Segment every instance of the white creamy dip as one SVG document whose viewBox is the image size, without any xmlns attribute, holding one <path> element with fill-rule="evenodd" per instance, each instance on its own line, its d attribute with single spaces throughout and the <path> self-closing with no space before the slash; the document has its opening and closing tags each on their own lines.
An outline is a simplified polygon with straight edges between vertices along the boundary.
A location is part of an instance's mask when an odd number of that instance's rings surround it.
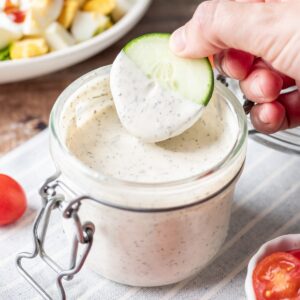
<svg viewBox="0 0 300 300">
<path fill-rule="evenodd" d="M 90 99 L 89 104 L 85 104 L 85 111 L 80 106 L 82 102 L 79 102 L 80 112 L 76 127 L 70 127 L 67 139 L 67 144 L 72 153 L 80 160 L 93 169 L 99 172 L 122 180 L 138 182 L 163 182 L 183 179 L 207 171 L 218 164 L 227 156 L 234 146 L 237 135 L 237 121 L 232 117 L 232 113 L 225 103 L 216 102 L 212 99 L 200 120 L 182 134 L 162 142 L 156 143 L 147 143 L 132 135 L 121 125 L 112 100 L 108 82 L 108 78 L 99 78 L 89 83 L 78 97 Z M 144 121 L 146 128 L 147 120 Z"/>
<path fill-rule="evenodd" d="M 60 128 L 61 140 L 67 147 L 69 151 L 65 157 L 57 147 L 56 135 L 52 134 L 52 151 L 53 157 L 62 173 L 63 179 L 75 193 L 71 198 L 86 195 L 113 205 L 105 205 L 87 200 L 83 201 L 79 211 L 81 222 L 92 222 L 95 226 L 94 240 L 87 262 L 90 268 L 105 277 L 124 284 L 136 286 L 160 286 L 180 281 L 202 270 L 216 254 L 220 248 L 226 236 L 230 218 L 230 210 L 236 181 L 245 157 L 245 140 L 240 141 L 242 127 L 238 121 L 236 110 L 229 100 L 232 95 L 218 88 L 201 119 L 181 135 L 159 143 L 153 144 L 146 143 L 131 135 L 122 126 L 119 120 L 111 97 L 109 85 L 109 69 L 105 67 L 95 71 L 84 84 L 77 83 L 77 89 L 62 96 L 59 102 L 63 103 L 63 109 L 59 111 L 60 104 L 55 106 L 53 115 L 59 118 L 51 122 Z M 183 179 L 210 170 L 223 160 L 227 161 L 217 171 L 203 178 L 196 176 L 184 183 L 180 182 L 164 183 L 169 181 Z M 73 237 L 73 223 L 66 220 L 65 229 L 72 240 Z M 76 165 L 70 161 L 70 154 L 75 156 Z M 83 172 L 78 160 L 88 167 Z M 109 176 L 125 181 L 112 180 Z M 154 185 L 143 184 L 152 182 Z"/>
<path fill-rule="evenodd" d="M 110 84 L 118 116 L 122 124 L 130 134 L 140 138 L 144 141 L 149 142 L 155 142 L 162 141 L 180 134 L 192 126 L 200 117 L 204 109 L 204 106 L 185 99 L 184 97 L 164 86 L 156 80 L 148 77 L 134 64 L 122 50 L 115 60 L 112 66 L 110 80 Z M 172 66 L 168 65 L 159 72 L 172 73 Z"/>
</svg>

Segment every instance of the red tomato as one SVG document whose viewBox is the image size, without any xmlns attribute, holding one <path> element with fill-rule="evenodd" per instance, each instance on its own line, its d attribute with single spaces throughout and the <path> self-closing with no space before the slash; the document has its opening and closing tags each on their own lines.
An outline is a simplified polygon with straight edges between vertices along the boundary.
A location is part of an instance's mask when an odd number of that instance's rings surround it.
<svg viewBox="0 0 300 300">
<path fill-rule="evenodd" d="M 295 249 L 293 250 L 287 251 L 287 253 L 289 253 L 293 255 L 295 257 L 299 259 L 300 259 L 300 249 Z"/>
<path fill-rule="evenodd" d="M 22 188 L 15 180 L 8 176 L 0 173 L 0 225 L 4 225 L 12 223 L 17 220 L 22 216 L 26 209 L 27 203 L 25 194 Z"/>
<path fill-rule="evenodd" d="M 21 23 L 24 22 L 25 18 L 25 12 L 19 10 L 19 7 L 13 4 L 10 0 L 6 0 L 4 8 L 4 12 L 11 18 L 13 22 L 17 23 Z"/>
<path fill-rule="evenodd" d="M 253 285 L 257 300 L 300 300 L 300 260 L 291 254 L 283 252 L 276 252 L 266 257 L 256 265 L 253 275 Z"/>
<path fill-rule="evenodd" d="M 9 14 L 9 15 L 13 22 L 18 23 L 23 23 L 25 19 L 25 13 L 21 11 L 17 10 L 15 11 L 14 11 L 10 13 Z"/>
</svg>

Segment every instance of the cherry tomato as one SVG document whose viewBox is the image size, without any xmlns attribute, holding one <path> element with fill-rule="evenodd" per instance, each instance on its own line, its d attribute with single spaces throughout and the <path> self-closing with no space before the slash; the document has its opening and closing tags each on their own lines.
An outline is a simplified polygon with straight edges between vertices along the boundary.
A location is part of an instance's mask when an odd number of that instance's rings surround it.
<svg viewBox="0 0 300 300">
<path fill-rule="evenodd" d="M 20 23 L 24 22 L 25 18 L 25 12 L 21 11 L 20 11 L 19 7 L 13 4 L 10 0 L 6 0 L 4 8 L 4 12 L 10 17 L 12 21 L 16 23 Z"/>
<path fill-rule="evenodd" d="M 286 252 L 291 254 L 292 254 L 292 255 L 300 260 L 300 249 L 296 249 L 292 250 Z"/>
<path fill-rule="evenodd" d="M 291 254 L 283 252 L 276 252 L 266 257 L 256 265 L 253 275 L 253 285 L 257 300 L 300 300 L 300 260 Z"/>
<path fill-rule="evenodd" d="M 9 15 L 13 22 L 17 23 L 21 23 L 24 22 L 25 18 L 25 13 L 22 11 L 17 10 L 15 11 L 14 11 L 10 13 L 9 14 Z"/>
<path fill-rule="evenodd" d="M 8 176 L 0 173 L 0 225 L 6 225 L 14 222 L 20 218 L 26 210 L 27 204 L 26 197 L 24 192 L 22 188 L 15 180 Z"/>
</svg>

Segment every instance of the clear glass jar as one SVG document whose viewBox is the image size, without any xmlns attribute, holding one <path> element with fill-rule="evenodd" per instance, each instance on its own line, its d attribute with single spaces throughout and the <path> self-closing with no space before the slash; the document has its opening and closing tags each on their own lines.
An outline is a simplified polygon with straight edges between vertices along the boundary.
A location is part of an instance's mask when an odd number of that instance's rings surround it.
<svg viewBox="0 0 300 300">
<path fill-rule="evenodd" d="M 123 181 L 95 172 L 83 164 L 72 155 L 65 144 L 66 132 L 68 121 L 74 117 L 75 109 L 69 101 L 70 97 L 76 93 L 81 86 L 97 77 L 109 74 L 110 67 L 106 66 L 91 72 L 72 83 L 59 97 L 52 111 L 50 121 L 51 151 L 54 162 L 61 173 L 61 180 L 77 195 L 87 195 L 98 201 L 87 201 L 81 207 L 79 213 L 81 220 L 87 220 L 93 223 L 95 227 L 94 242 L 87 260 L 88 265 L 95 271 L 107 278 L 120 283 L 136 286 L 158 286 L 178 282 L 200 271 L 216 254 L 220 248 L 226 236 L 230 218 L 231 205 L 236 181 L 241 171 L 245 157 L 246 147 L 247 128 L 245 115 L 240 104 L 233 94 L 226 88 L 217 83 L 214 91 L 218 101 L 225 101 L 236 118 L 239 126 L 239 132 L 233 149 L 223 162 L 205 173 L 182 180 L 167 183 L 145 184 Z"/>
<path fill-rule="evenodd" d="M 94 171 L 83 164 L 70 152 L 65 143 L 68 125 L 78 112 L 72 100 L 82 86 L 99 76 L 109 76 L 110 65 L 91 72 L 72 83 L 59 97 L 53 108 L 50 119 L 50 137 L 51 153 L 59 174 L 48 179 L 40 191 L 44 205 L 37 218 L 33 231 L 35 249 L 32 254 L 25 253 L 18 255 L 17 264 L 20 272 L 44 298 L 50 297 L 22 266 L 21 260 L 25 258 L 30 259 L 38 255 L 53 269 L 58 273 L 57 280 L 62 299 L 66 297 L 61 278 L 69 279 L 80 270 L 86 258 L 89 267 L 104 277 L 123 284 L 148 287 L 166 285 L 180 281 L 202 270 L 214 257 L 222 246 L 227 234 L 230 218 L 233 195 L 236 183 L 242 170 L 245 158 L 247 139 L 247 124 L 245 115 L 240 103 L 228 89 L 217 82 L 215 88 L 214 95 L 218 105 L 226 105 L 230 110 L 239 128 L 233 148 L 224 160 L 205 172 L 182 180 L 164 183 L 146 184 L 119 180 Z M 44 251 L 44 242 L 51 211 L 59 207 L 63 210 L 64 226 L 67 234 L 73 242 L 72 257 L 69 271 L 61 268 Z M 80 259 L 76 258 L 79 244 L 86 245 L 85 251 Z"/>
</svg>

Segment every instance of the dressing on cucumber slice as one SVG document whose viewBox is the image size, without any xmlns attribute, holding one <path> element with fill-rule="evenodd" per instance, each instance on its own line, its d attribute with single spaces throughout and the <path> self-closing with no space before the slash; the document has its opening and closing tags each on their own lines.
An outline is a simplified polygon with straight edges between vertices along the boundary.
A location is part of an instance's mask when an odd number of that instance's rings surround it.
<svg viewBox="0 0 300 300">
<path fill-rule="evenodd" d="M 180 134 L 193 125 L 200 117 L 204 108 L 208 103 L 212 95 L 214 84 L 212 68 L 207 58 L 199 59 L 186 59 L 175 56 L 169 49 L 170 34 L 158 33 L 142 35 L 131 41 L 126 45 L 113 63 L 110 80 L 111 89 L 118 115 L 123 126 L 132 134 L 148 142 L 158 142 Z"/>
<path fill-rule="evenodd" d="M 166 33 L 153 33 L 143 35 L 131 41 L 124 47 L 124 51 L 149 78 L 158 80 L 165 88 L 168 88 L 175 92 L 177 92 L 186 99 L 203 105 L 207 105 L 212 95 L 214 85 L 214 81 L 212 68 L 208 58 L 196 59 L 185 59 L 174 55 L 169 48 L 169 42 L 170 34 Z"/>
</svg>

